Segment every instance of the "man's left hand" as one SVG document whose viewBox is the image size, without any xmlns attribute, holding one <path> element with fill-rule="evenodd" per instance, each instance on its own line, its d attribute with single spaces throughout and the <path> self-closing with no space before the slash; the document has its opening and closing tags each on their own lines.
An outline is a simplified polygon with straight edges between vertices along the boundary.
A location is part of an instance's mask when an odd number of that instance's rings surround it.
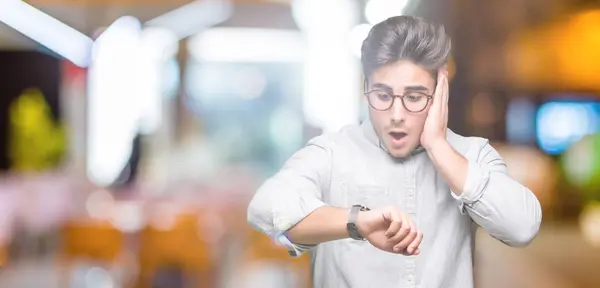
<svg viewBox="0 0 600 288">
<path fill-rule="evenodd" d="M 448 118 L 448 101 L 449 95 L 448 90 L 448 72 L 445 66 L 438 70 L 437 86 L 432 100 L 433 102 L 429 110 L 421 137 L 421 144 L 425 149 L 429 151 L 439 143 L 442 143 L 446 141 L 446 133 Z"/>
</svg>

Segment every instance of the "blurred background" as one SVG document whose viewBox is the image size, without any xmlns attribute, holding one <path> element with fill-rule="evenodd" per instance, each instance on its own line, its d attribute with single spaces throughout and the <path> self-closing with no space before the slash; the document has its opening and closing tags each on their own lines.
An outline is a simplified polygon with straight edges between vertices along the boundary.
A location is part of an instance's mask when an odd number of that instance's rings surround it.
<svg viewBox="0 0 600 288">
<path fill-rule="evenodd" d="M 512 175 L 534 191 L 544 207 L 544 223 L 538 238 L 526 249 L 510 249 L 480 232 L 476 251 L 476 287 L 600 287 L 600 59 L 600 1 L 572 0 L 203 0 L 76 0 L 0 0 L 0 287 L 310 287 L 307 256 L 295 259 L 246 225 L 246 206 L 256 188 L 312 137 L 365 119 L 366 105 L 361 93 L 360 45 L 372 25 L 397 14 L 417 15 L 444 23 L 452 38 L 450 128 L 461 134 L 489 137 L 504 158 Z"/>
</svg>

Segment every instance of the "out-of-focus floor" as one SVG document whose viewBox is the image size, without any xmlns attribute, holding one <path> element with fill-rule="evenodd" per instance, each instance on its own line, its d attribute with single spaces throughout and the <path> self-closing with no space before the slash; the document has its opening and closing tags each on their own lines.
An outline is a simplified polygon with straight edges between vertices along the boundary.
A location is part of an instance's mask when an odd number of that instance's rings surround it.
<svg viewBox="0 0 600 288">
<path fill-rule="evenodd" d="M 565 288 L 576 287 L 589 288 L 600 287 L 600 248 L 594 248 L 584 242 L 575 225 L 566 225 L 546 225 L 532 244 L 528 248 L 516 249 L 507 247 L 483 233 L 479 233 L 478 238 L 477 257 L 477 287 L 484 288 L 529 288 L 533 287 L 554 288 Z M 0 287 L 44 287 L 49 288 L 58 287 L 58 266 L 51 260 L 38 260 L 17 263 L 6 269 L 0 274 Z M 292 287 L 282 276 L 271 273 L 263 273 L 259 276 L 251 277 L 254 281 L 241 281 L 233 279 L 234 275 L 249 275 L 234 270 L 229 272 L 223 277 L 230 278 L 228 287 L 239 287 L 240 282 L 263 284 L 256 287 Z M 106 287 L 104 286 L 88 286 L 92 287 Z M 273 283 L 269 286 L 266 282 Z"/>
<path fill-rule="evenodd" d="M 565 288 L 569 287 L 594 288 L 600 287 L 600 248 L 590 246 L 584 241 L 575 225 L 546 225 L 531 245 L 526 248 L 514 249 L 507 247 L 481 232 L 478 239 L 478 261 L 477 266 L 478 272 L 478 287 L 486 288 L 523 287 Z"/>
</svg>

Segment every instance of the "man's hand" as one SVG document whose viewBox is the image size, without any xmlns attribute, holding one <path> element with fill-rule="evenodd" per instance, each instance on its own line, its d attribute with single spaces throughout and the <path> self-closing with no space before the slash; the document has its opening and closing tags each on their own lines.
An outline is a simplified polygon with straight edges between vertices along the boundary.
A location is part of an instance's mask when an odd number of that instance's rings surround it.
<svg viewBox="0 0 600 288">
<path fill-rule="evenodd" d="M 396 207 L 389 207 L 385 208 L 368 211 L 359 212 L 357 222 L 357 226 L 360 234 L 364 237 L 375 247 L 384 251 L 401 254 L 407 256 L 420 254 L 419 246 L 422 240 L 423 236 L 422 232 L 418 230 L 408 215 L 401 213 Z"/>
<path fill-rule="evenodd" d="M 428 151 L 432 150 L 438 143 L 442 143 L 446 141 L 446 132 L 448 120 L 448 100 L 449 96 L 448 78 L 448 73 L 446 67 L 444 67 L 438 70 L 437 84 L 433 98 L 433 103 L 428 111 L 427 119 L 424 125 L 424 129 L 421 135 L 421 145 Z"/>
</svg>

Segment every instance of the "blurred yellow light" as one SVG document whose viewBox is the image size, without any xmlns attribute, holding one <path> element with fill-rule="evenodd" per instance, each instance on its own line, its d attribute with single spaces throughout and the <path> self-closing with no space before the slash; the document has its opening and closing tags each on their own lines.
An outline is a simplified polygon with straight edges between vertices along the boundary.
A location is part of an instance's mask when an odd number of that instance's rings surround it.
<svg viewBox="0 0 600 288">
<path fill-rule="evenodd" d="M 552 72 L 563 77 L 567 83 L 578 83 L 578 86 L 589 88 L 593 87 L 600 88 L 598 84 L 598 75 L 600 75 L 600 11 L 587 11 L 576 15 L 569 21 L 567 25 L 557 28 L 556 43 L 555 49 L 559 67 Z"/>
<path fill-rule="evenodd" d="M 582 235 L 586 242 L 593 246 L 600 247 L 600 202 L 592 202 L 586 205 L 580 216 L 580 227 Z"/>
<path fill-rule="evenodd" d="M 506 46 L 506 54 L 508 76 L 513 85 L 546 89 L 600 90 L 600 83 L 597 79 L 600 74 L 600 10 L 592 10 L 577 14 L 564 21 L 555 22 L 551 24 L 517 34 Z"/>
</svg>

